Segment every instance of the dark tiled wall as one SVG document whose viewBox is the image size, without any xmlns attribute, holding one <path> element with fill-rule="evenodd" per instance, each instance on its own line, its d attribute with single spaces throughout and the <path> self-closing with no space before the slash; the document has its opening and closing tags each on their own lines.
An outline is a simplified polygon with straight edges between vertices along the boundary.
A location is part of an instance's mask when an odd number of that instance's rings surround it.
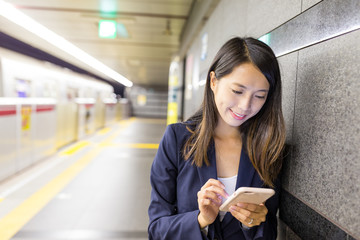
<svg viewBox="0 0 360 240">
<path fill-rule="evenodd" d="M 359 29 L 360 15 L 360 1 L 356 0 L 349 0 L 345 1 L 339 0 L 323 0 L 323 1 L 306 10 L 302 13 L 268 33 L 267 37 L 267 41 L 274 51 L 277 56 L 281 56 L 293 51 L 307 47 L 328 39 L 347 33 L 354 30 Z"/>
<path fill-rule="evenodd" d="M 281 199 L 280 219 L 286 224 L 283 228 L 290 228 L 302 239 L 360 239 L 360 209 L 358 205 L 360 197 L 360 149 L 358 145 L 360 141 L 360 83 L 359 79 L 360 53 L 360 1 L 324 0 L 273 31 L 269 34 L 272 40 L 284 39 L 273 45 L 270 40 L 269 44 L 280 55 L 279 60 L 281 66 L 283 81 L 283 108 L 287 129 L 287 141 L 291 150 L 284 164 L 283 179 L 284 192 Z M 292 239 L 289 234 L 285 234 L 285 239 Z M 278 43 L 282 41 L 283 45 Z"/>
<path fill-rule="evenodd" d="M 349 239 L 350 235 L 327 219 L 321 215 L 292 195 L 285 190 L 283 190 L 281 195 L 281 199 L 280 218 L 287 226 L 282 227 L 288 227 L 292 230 L 290 235 L 288 229 L 287 232 L 286 239 L 293 239 L 297 237 L 301 239 L 312 240 L 334 240 Z"/>
</svg>

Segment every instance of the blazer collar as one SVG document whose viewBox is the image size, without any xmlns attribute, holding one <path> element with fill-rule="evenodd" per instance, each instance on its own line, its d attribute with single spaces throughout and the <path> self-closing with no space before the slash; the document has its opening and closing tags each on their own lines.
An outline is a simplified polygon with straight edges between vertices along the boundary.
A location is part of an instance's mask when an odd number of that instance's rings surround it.
<svg viewBox="0 0 360 240">
<path fill-rule="evenodd" d="M 200 167 L 197 168 L 200 179 L 201 185 L 202 187 L 210 178 L 217 179 L 217 172 L 216 161 L 215 148 L 215 144 L 213 139 L 211 139 L 209 146 L 209 148 L 207 152 L 208 158 L 210 165 L 206 167 L 205 163 L 202 167 L 198 168 Z"/>
<path fill-rule="evenodd" d="M 242 146 L 242 149 L 241 154 L 237 180 L 236 189 L 240 187 L 250 187 L 252 182 L 253 176 L 254 178 L 255 169 L 252 164 L 246 152 L 245 146 Z"/>
</svg>

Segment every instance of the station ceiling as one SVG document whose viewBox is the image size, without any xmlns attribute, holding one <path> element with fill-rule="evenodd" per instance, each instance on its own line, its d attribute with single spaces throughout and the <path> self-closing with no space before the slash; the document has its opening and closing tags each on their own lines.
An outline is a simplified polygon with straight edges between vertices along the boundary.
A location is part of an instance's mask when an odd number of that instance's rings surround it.
<svg viewBox="0 0 360 240">
<path fill-rule="evenodd" d="M 75 0 L 12 0 L 7 2 L 13 4 L 21 11 L 54 32 L 61 36 L 114 70 L 127 78 L 137 85 L 153 87 L 158 86 L 163 87 L 167 85 L 170 60 L 179 51 L 181 35 L 187 21 L 193 5 L 198 0 Z M 92 69 L 41 39 L 32 35 L 25 30 L 18 26 L 14 26 L 0 18 L 0 30 L 11 36 L 62 59 L 96 74 Z M 127 34 L 111 39 L 103 39 L 98 36 L 99 23 L 101 19 L 115 20 L 121 27 L 125 27 Z"/>
</svg>

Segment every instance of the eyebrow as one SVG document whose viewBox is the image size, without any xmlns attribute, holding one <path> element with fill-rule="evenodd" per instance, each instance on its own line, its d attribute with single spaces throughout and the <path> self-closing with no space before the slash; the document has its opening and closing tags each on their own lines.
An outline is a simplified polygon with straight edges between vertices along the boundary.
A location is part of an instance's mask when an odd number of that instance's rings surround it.
<svg viewBox="0 0 360 240">
<path fill-rule="evenodd" d="M 243 85 L 238 83 L 233 83 L 236 85 L 242 88 L 247 89 L 247 87 Z M 269 91 L 265 89 L 261 89 L 257 91 L 267 92 Z"/>
</svg>

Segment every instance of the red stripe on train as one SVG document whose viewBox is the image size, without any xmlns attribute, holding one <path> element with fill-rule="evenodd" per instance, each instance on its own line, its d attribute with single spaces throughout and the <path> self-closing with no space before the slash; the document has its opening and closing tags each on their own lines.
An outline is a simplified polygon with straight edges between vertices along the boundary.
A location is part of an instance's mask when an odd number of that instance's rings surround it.
<svg viewBox="0 0 360 240">
<path fill-rule="evenodd" d="M 42 112 L 49 111 L 53 111 L 55 107 L 53 106 L 37 106 L 36 108 L 36 112 Z"/>
<path fill-rule="evenodd" d="M 10 110 L 4 110 L 0 109 L 0 116 L 17 115 L 16 114 L 16 109 Z"/>
</svg>

